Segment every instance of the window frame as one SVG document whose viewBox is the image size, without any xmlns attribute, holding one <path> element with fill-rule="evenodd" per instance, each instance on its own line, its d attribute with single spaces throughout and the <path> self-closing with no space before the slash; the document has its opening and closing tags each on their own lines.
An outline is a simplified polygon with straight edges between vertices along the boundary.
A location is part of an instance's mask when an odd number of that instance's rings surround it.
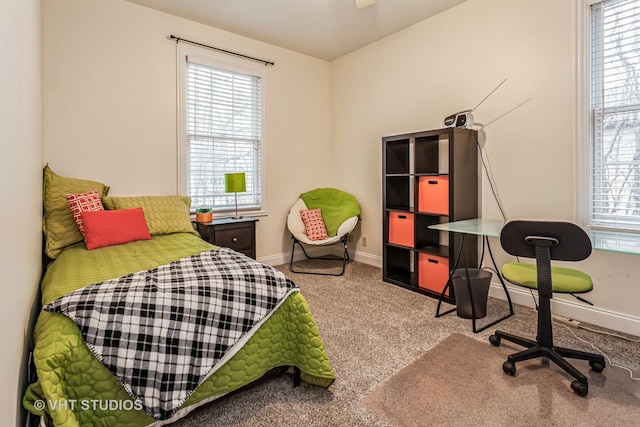
<svg viewBox="0 0 640 427">
<path fill-rule="evenodd" d="M 178 43 L 176 44 L 177 106 L 177 178 L 178 194 L 187 196 L 187 70 L 187 57 L 200 64 L 234 72 L 256 76 L 261 79 L 260 132 L 260 203 L 259 207 L 248 208 L 238 205 L 238 213 L 249 216 L 267 216 L 266 177 L 266 146 L 265 115 L 266 95 L 267 67 L 249 60 L 233 57 L 224 53 L 205 48 Z M 223 217 L 235 215 L 235 206 L 221 208 L 213 207 L 214 217 Z M 194 213 L 197 206 L 192 206 L 190 211 Z"/>
<path fill-rule="evenodd" d="M 607 0 L 575 0 L 576 20 L 575 44 L 576 48 L 575 73 L 576 77 L 575 84 L 576 98 L 575 117 L 575 134 L 574 147 L 576 167 L 575 172 L 576 185 L 575 206 L 575 216 L 578 222 L 586 228 L 597 230 L 608 230 L 632 233 L 640 233 L 640 229 L 616 224 L 612 226 L 593 224 L 593 203 L 594 191 L 592 183 L 592 166 L 594 153 L 592 149 L 592 135 L 591 84 L 592 78 L 591 71 L 591 6 Z M 640 215 L 637 221 L 640 222 Z"/>
</svg>

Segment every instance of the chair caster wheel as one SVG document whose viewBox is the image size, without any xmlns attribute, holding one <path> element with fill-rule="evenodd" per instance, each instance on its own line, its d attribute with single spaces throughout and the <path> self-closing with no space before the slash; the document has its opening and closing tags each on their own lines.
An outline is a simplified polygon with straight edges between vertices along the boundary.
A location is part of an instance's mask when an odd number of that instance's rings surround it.
<svg viewBox="0 0 640 427">
<path fill-rule="evenodd" d="M 604 369 L 604 364 L 602 364 L 599 362 L 589 361 L 589 364 L 590 366 L 594 372 L 602 372 Z"/>
<path fill-rule="evenodd" d="M 514 363 L 507 361 L 503 363 L 502 367 L 504 372 L 512 376 L 514 376 L 516 372 L 516 368 Z"/>
<path fill-rule="evenodd" d="M 581 382 L 577 380 L 576 380 L 571 383 L 571 387 L 573 391 L 577 394 L 582 397 L 585 397 L 588 393 L 588 385 Z"/>
<path fill-rule="evenodd" d="M 501 342 L 501 338 L 499 336 L 495 335 L 491 335 L 489 338 L 489 342 L 494 346 L 499 346 Z"/>
</svg>

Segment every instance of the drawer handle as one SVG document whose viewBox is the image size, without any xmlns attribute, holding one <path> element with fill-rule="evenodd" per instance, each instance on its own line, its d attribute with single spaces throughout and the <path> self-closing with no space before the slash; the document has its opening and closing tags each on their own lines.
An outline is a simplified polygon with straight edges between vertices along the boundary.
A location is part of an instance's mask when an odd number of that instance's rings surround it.
<svg viewBox="0 0 640 427">
<path fill-rule="evenodd" d="M 438 184 L 438 181 L 436 180 L 430 180 L 429 179 L 428 184 Z"/>
<path fill-rule="evenodd" d="M 428 258 L 428 262 L 436 264 L 438 264 L 438 261 L 430 258 Z"/>
<path fill-rule="evenodd" d="M 401 219 L 405 219 L 407 218 L 406 215 L 399 215 L 398 218 Z"/>
<path fill-rule="evenodd" d="M 238 238 L 237 237 L 233 237 L 232 239 L 232 243 L 233 241 L 234 243 L 238 241 Z"/>
</svg>

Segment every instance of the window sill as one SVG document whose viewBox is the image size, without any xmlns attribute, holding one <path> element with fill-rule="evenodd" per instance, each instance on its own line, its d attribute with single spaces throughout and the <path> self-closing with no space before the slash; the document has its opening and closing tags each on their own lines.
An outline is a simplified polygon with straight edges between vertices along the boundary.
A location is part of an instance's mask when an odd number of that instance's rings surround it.
<svg viewBox="0 0 640 427">
<path fill-rule="evenodd" d="M 264 210 L 238 210 L 238 215 L 252 217 L 263 217 L 268 216 L 268 213 Z M 216 219 L 230 218 L 235 216 L 235 211 L 230 211 L 224 210 L 226 211 L 213 211 L 213 218 Z M 195 212 L 190 212 L 190 218 L 195 222 Z"/>
</svg>

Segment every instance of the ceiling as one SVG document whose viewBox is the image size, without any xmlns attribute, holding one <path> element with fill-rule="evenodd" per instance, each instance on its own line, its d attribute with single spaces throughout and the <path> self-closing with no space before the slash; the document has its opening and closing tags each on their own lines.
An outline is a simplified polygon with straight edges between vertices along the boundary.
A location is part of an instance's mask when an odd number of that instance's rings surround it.
<svg viewBox="0 0 640 427">
<path fill-rule="evenodd" d="M 373 5 L 358 9 L 354 0 L 127 0 L 131 2 L 271 44 L 329 61 L 433 16 L 467 0 L 377 0 Z M 186 33 L 180 37 L 189 38 Z"/>
</svg>

